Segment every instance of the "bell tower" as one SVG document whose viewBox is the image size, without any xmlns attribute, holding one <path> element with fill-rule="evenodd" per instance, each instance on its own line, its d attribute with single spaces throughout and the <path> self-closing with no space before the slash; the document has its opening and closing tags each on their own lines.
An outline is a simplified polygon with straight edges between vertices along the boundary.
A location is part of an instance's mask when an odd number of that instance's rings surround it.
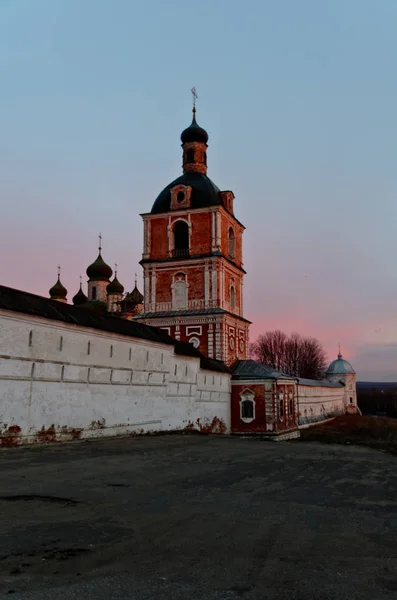
<svg viewBox="0 0 397 600">
<path fill-rule="evenodd" d="M 248 333 L 249 322 L 243 317 L 243 279 L 245 274 L 242 257 L 242 239 L 244 227 L 235 217 L 233 206 L 234 196 L 231 191 L 220 191 L 207 175 L 207 152 L 208 134 L 196 122 L 195 89 L 194 94 L 193 117 L 191 125 L 181 133 L 183 156 L 183 174 L 167 186 L 156 199 L 150 213 L 141 214 L 144 226 L 144 245 L 141 263 L 144 271 L 144 311 L 135 318 L 164 329 L 174 338 L 190 342 L 204 354 L 231 364 L 235 359 L 247 359 Z"/>
</svg>

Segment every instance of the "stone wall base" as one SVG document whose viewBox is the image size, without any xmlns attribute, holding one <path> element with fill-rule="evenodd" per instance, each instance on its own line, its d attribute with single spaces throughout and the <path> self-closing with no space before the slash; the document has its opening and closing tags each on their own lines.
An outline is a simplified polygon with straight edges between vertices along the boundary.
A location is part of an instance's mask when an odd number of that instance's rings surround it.
<svg viewBox="0 0 397 600">
<path fill-rule="evenodd" d="M 281 441 L 285 441 L 299 438 L 301 434 L 300 433 L 299 429 L 293 429 L 291 430 L 276 432 L 232 432 L 232 435 L 242 437 L 258 438 L 266 440 L 278 442 Z"/>
</svg>

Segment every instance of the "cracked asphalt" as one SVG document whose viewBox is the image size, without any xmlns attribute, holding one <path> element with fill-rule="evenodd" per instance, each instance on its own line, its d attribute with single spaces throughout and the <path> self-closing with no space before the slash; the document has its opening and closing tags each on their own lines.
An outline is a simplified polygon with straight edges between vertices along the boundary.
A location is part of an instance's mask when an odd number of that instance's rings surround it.
<svg viewBox="0 0 397 600">
<path fill-rule="evenodd" d="M 252 439 L 193 435 L 135 437 L 1 450 L 0 531 L 0 598 L 21 600 L 72 599 L 78 598 L 150 600 L 154 599 L 243 600 L 379 600 L 397 598 L 397 457 L 361 447 L 324 445 L 300 442 L 271 443 Z"/>
</svg>

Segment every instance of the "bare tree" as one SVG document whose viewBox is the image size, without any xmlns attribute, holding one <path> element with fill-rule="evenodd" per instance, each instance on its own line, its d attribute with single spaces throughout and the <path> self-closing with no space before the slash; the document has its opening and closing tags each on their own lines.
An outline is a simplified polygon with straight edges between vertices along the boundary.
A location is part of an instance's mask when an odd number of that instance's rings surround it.
<svg viewBox="0 0 397 600">
<path fill-rule="evenodd" d="M 262 363 L 288 375 L 304 378 L 316 379 L 320 379 L 324 377 L 327 365 L 327 356 L 321 344 L 317 339 L 310 337 L 303 337 L 295 333 L 289 336 L 278 330 L 267 332 L 259 336 L 255 342 L 251 345 L 250 353 L 252 358 Z"/>
</svg>

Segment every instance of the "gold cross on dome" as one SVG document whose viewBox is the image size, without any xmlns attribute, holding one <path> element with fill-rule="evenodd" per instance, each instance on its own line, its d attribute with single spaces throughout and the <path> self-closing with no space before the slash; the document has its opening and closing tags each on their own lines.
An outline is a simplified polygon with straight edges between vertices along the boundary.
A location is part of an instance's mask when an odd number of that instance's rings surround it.
<svg viewBox="0 0 397 600">
<path fill-rule="evenodd" d="M 57 266 L 58 272 L 58 278 L 60 278 L 60 276 L 61 266 L 59 265 Z"/>
<path fill-rule="evenodd" d="M 193 108 L 197 107 L 196 106 L 196 102 L 198 98 L 198 97 L 195 86 L 191 90 L 193 101 Z"/>
</svg>

